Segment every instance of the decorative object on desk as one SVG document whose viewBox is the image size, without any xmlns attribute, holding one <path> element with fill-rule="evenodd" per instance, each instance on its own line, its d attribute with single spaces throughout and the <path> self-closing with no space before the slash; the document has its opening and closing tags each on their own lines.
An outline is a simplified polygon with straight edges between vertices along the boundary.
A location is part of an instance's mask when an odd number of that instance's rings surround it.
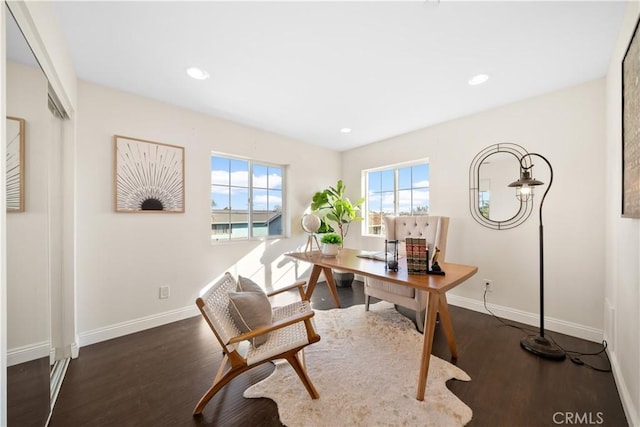
<svg viewBox="0 0 640 427">
<path fill-rule="evenodd" d="M 521 167 L 520 178 L 516 181 L 510 184 L 509 187 L 515 187 L 517 200 L 528 201 L 533 197 L 533 187 L 545 184 L 531 177 L 531 171 L 534 165 L 525 163 L 525 158 L 532 157 L 537 157 L 541 159 L 548 165 L 550 172 L 550 179 L 539 205 L 539 280 L 540 326 L 538 335 L 530 335 L 522 338 L 520 342 L 522 348 L 532 353 L 542 357 L 554 360 L 564 360 L 566 356 L 565 352 L 557 345 L 544 336 L 544 263 L 543 240 L 543 232 L 542 209 L 545 198 L 551 187 L 553 180 L 553 169 L 549 161 L 542 155 L 535 153 L 527 153 L 520 160 Z"/>
<path fill-rule="evenodd" d="M 24 203 L 25 195 L 24 173 L 25 165 L 24 161 L 25 147 L 25 119 L 14 117 L 6 117 L 6 212 L 22 212 L 25 210 Z"/>
<path fill-rule="evenodd" d="M 434 251 L 434 253 L 431 259 L 431 266 L 429 270 L 428 269 L 428 274 L 443 275 L 445 274 L 443 270 L 441 268 L 438 262 L 439 257 L 440 253 L 440 249 L 436 246 L 435 245 L 433 253 Z"/>
<path fill-rule="evenodd" d="M 640 218 L 640 85 L 638 78 L 640 71 L 640 19 L 639 19 L 630 40 L 622 62 L 622 188 L 622 217 L 629 218 Z"/>
<path fill-rule="evenodd" d="M 381 261 L 385 261 L 392 258 L 393 256 L 392 254 L 385 251 L 359 251 L 357 257 L 376 260 Z M 399 260 L 402 256 L 398 254 L 397 257 Z"/>
<path fill-rule="evenodd" d="M 339 180 L 336 187 L 330 187 L 314 194 L 311 205 L 311 210 L 319 216 L 323 220 L 334 223 L 343 242 L 347 235 L 350 223 L 354 221 L 361 221 L 363 218 L 359 214 L 360 205 L 365 201 L 363 197 L 353 204 L 345 194 L 346 188 L 342 180 Z"/>
<path fill-rule="evenodd" d="M 116 135 L 114 139 L 115 165 L 115 212 L 147 212 L 184 213 L 184 177 L 185 173 L 184 154 L 184 147 L 148 141 Z"/>
<path fill-rule="evenodd" d="M 359 426 L 392 425 L 463 426 L 472 419 L 472 410 L 446 387 L 446 382 L 452 378 L 469 382 L 469 376 L 459 368 L 435 356 L 431 355 L 425 400 L 420 402 L 414 398 L 418 365 L 416 353 L 422 345 L 422 335 L 416 331 L 411 321 L 396 311 L 390 303 L 381 302 L 371 305 L 370 313 L 364 312 L 360 306 L 353 306 L 345 309 L 315 310 L 314 322 L 323 339 L 305 349 L 305 357 L 315 384 L 322 397 L 312 402 L 293 370 L 285 364 L 277 364 L 273 374 L 243 392 L 246 398 L 269 398 L 276 402 L 281 422 L 288 426 Z M 335 357 L 345 355 L 346 347 L 354 357 Z"/>
<path fill-rule="evenodd" d="M 407 264 L 408 274 L 426 275 L 429 270 L 428 261 L 429 259 L 427 241 L 423 238 L 406 238 L 405 240 L 407 259 Z"/>
<path fill-rule="evenodd" d="M 321 237 L 322 248 L 322 252 L 323 256 L 330 256 L 332 257 L 337 255 L 342 244 L 342 240 L 341 236 L 335 233 L 327 233 Z"/>
<path fill-rule="evenodd" d="M 434 251 L 433 255 L 431 259 L 431 264 L 433 270 L 433 266 L 438 264 L 438 260 L 440 255 L 440 249 L 436 246 L 434 246 Z"/>
<path fill-rule="evenodd" d="M 318 242 L 316 234 L 322 225 L 319 217 L 312 213 L 304 214 L 301 219 L 301 225 L 304 231 L 308 233 L 307 243 L 305 247 L 305 254 L 313 250 L 313 245 L 314 241 L 318 250 L 320 250 L 320 246 Z"/>
<path fill-rule="evenodd" d="M 524 222 L 530 215 L 533 210 L 533 202 L 521 201 L 512 198 L 507 187 L 509 183 L 508 177 L 520 170 L 520 161 L 527 152 L 524 148 L 519 145 L 511 143 L 500 143 L 491 145 L 483 149 L 473 158 L 469 170 L 469 204 L 471 215 L 476 222 L 483 226 L 496 230 L 506 230 L 516 227 Z M 523 160 L 529 164 L 529 159 Z"/>
<path fill-rule="evenodd" d="M 385 240 L 385 270 L 398 271 L 398 240 Z"/>
</svg>

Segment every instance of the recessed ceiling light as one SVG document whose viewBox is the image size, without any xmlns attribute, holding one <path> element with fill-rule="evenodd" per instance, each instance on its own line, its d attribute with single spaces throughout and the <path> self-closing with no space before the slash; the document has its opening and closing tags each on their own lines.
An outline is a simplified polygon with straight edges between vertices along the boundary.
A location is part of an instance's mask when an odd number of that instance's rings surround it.
<svg viewBox="0 0 640 427">
<path fill-rule="evenodd" d="M 486 74 L 478 74 L 471 78 L 468 82 L 469 85 L 473 86 L 481 84 L 486 82 L 489 78 L 490 77 Z"/>
<path fill-rule="evenodd" d="M 346 127 L 341 129 L 340 128 L 340 132 L 346 134 L 353 132 L 351 128 Z"/>
<path fill-rule="evenodd" d="M 209 73 L 204 70 L 201 69 L 196 67 L 191 67 L 186 70 L 187 74 L 194 79 L 201 80 L 205 80 L 209 78 L 210 77 Z"/>
</svg>

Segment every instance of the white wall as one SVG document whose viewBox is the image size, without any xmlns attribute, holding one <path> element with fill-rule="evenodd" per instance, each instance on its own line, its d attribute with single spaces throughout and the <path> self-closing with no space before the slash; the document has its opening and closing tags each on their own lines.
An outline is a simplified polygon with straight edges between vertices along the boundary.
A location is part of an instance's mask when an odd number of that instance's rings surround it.
<svg viewBox="0 0 640 427">
<path fill-rule="evenodd" d="M 47 81 L 41 70 L 7 61 L 7 114 L 25 119 L 25 212 L 7 214 L 7 319 L 9 366 L 49 354 L 50 317 L 49 308 L 49 219 L 48 176 L 51 151 L 49 112 L 47 108 Z"/>
<path fill-rule="evenodd" d="M 350 190 L 361 186 L 360 170 L 427 157 L 430 162 L 430 207 L 432 215 L 443 215 L 451 217 L 447 250 L 447 261 L 479 266 L 477 275 L 451 292 L 450 302 L 484 311 L 482 304 L 482 278 L 493 279 L 493 291 L 487 300 L 499 308 L 502 315 L 538 326 L 538 320 L 538 233 L 537 206 L 529 220 L 518 228 L 499 231 L 482 227 L 471 216 L 469 210 L 469 166 L 474 156 L 487 146 L 502 142 L 518 143 L 530 152 L 537 152 L 548 158 L 554 169 L 554 182 L 544 204 L 545 256 L 545 315 L 550 318 L 546 324 L 547 328 L 598 341 L 602 338 L 603 319 L 604 243 L 604 104 L 604 80 L 602 79 L 413 132 L 343 153 L 343 177 Z M 377 249 L 381 248 L 382 238 L 358 236 L 355 231 L 349 244 Z M 549 180 L 548 168 L 543 161 L 534 159 L 534 177 L 545 182 Z M 585 179 L 589 187 L 576 186 L 576 179 Z M 517 166 L 513 172 L 513 181 L 520 177 Z M 542 193 L 538 191 L 537 202 Z"/>
<path fill-rule="evenodd" d="M 612 363 L 617 384 L 630 425 L 636 426 L 640 425 L 640 219 L 621 219 L 621 160 L 622 156 L 621 105 L 621 63 L 628 44 L 640 13 L 640 3 L 635 1 L 629 3 L 617 43 L 614 49 L 606 81 L 606 204 L 606 254 L 605 298 L 604 302 L 605 336 L 609 344 L 609 355 Z"/>
<path fill-rule="evenodd" d="M 340 154 L 219 119 L 81 81 L 79 85 L 79 114 L 77 141 L 78 188 L 77 257 L 78 321 L 81 345 L 195 314 L 195 299 L 203 285 L 227 270 L 251 277 L 267 286 L 288 284 L 308 269 L 308 265 L 297 266 L 283 257 L 283 253 L 305 246 L 307 240 L 299 225 L 300 217 L 308 205 L 314 192 L 336 181 L 340 170 Z M 287 220 L 293 236 L 289 239 L 236 243 L 210 244 L 210 154 L 211 150 L 288 165 L 286 197 L 291 217 Z M 182 214 L 141 213 L 135 214 L 115 213 L 113 205 L 114 177 L 113 139 L 114 134 L 184 146 L 186 161 L 186 212 Z M 171 298 L 159 300 L 158 293 L 160 285 L 171 286 Z"/>
</svg>

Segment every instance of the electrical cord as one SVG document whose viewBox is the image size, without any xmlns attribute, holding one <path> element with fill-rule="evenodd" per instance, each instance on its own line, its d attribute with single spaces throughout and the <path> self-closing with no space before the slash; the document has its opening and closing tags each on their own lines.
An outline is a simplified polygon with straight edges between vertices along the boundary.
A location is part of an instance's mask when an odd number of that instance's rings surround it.
<svg viewBox="0 0 640 427">
<path fill-rule="evenodd" d="M 561 346 L 552 336 L 547 337 L 556 345 L 562 349 L 567 355 L 572 362 L 577 365 L 583 365 L 587 367 L 596 371 L 603 372 L 611 372 L 612 370 L 611 364 L 606 353 L 606 351 L 608 344 L 605 339 L 601 342 L 602 349 L 596 352 L 581 352 L 573 350 L 566 349 Z M 603 359 L 606 364 L 606 368 L 601 368 L 583 360 L 584 356 L 598 356 L 599 359 Z"/>
<path fill-rule="evenodd" d="M 485 288 L 483 296 L 483 301 L 485 310 L 494 318 L 500 322 L 504 326 L 509 327 L 520 330 L 524 333 L 529 334 L 533 333 L 536 334 L 537 330 L 526 328 L 506 322 L 501 318 L 493 313 L 488 307 L 486 297 L 488 290 L 489 289 Z"/>
<path fill-rule="evenodd" d="M 599 372 L 611 372 L 612 370 L 611 363 L 606 352 L 607 344 L 606 340 L 601 341 L 602 349 L 595 352 L 583 352 L 566 349 L 559 344 L 553 337 L 546 333 L 545 336 L 547 338 L 564 351 L 572 362 L 577 365 L 584 366 Z M 485 310 L 494 318 L 500 322 L 502 326 L 512 327 L 521 331 L 527 334 L 533 334 L 537 335 L 539 331 L 509 323 L 493 313 L 487 306 L 487 294 L 488 290 L 486 286 L 483 295 L 483 302 Z M 585 362 L 582 358 L 586 356 L 597 356 L 606 362 L 606 368 L 601 368 L 590 363 Z"/>
</svg>

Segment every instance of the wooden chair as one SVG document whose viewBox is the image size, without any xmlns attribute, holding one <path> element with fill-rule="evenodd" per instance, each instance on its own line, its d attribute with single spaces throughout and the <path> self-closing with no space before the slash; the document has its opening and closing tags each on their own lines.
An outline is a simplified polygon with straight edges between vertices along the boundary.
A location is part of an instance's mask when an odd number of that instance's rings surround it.
<svg viewBox="0 0 640 427">
<path fill-rule="evenodd" d="M 449 218 L 444 216 L 388 216 L 384 218 L 386 234 L 386 238 L 390 240 L 400 240 L 399 254 L 406 256 L 405 240 L 407 237 L 426 238 L 430 254 L 432 254 L 435 246 L 440 250 L 439 261 L 445 261 Z M 369 310 L 370 297 L 374 297 L 415 311 L 415 320 L 418 331 L 423 332 L 425 319 L 425 311 L 428 304 L 428 292 L 420 291 L 410 287 L 396 284 L 378 279 L 366 277 L 364 282 L 365 304 L 365 311 Z"/>
<path fill-rule="evenodd" d="M 241 333 L 232 318 L 229 309 L 229 300 L 228 291 L 236 291 L 236 281 L 231 274 L 225 273 L 221 278 L 206 288 L 196 302 L 197 306 L 222 347 L 224 357 L 211 386 L 195 406 L 194 415 L 200 414 L 212 397 L 236 376 L 260 364 L 278 359 L 285 359 L 295 370 L 313 400 L 320 396 L 306 373 L 303 349 L 308 345 L 319 341 L 320 337 L 315 330 L 311 319 L 314 315 L 309 302 L 303 299 L 305 282 L 299 282 L 268 294 L 269 297 L 285 291 L 297 288 L 302 300 L 285 306 L 272 308 L 272 326 L 262 327 L 246 333 Z M 268 338 L 265 343 L 256 348 L 248 344 L 240 347 L 241 342 L 268 333 Z M 245 354 L 241 354 L 244 347 L 248 347 Z"/>
</svg>

